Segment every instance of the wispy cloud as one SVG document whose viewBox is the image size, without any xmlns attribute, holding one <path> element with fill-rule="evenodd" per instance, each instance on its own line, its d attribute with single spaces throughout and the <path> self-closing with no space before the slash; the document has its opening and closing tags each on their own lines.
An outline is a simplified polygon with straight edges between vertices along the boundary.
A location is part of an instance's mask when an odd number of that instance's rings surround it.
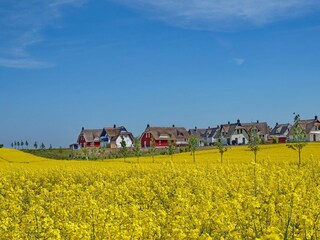
<svg viewBox="0 0 320 240">
<path fill-rule="evenodd" d="M 26 59 L 10 59 L 0 58 L 0 66 L 11 68 L 16 68 L 33 69 L 37 69 L 48 68 L 53 67 L 53 64 L 48 63 L 40 61 L 33 60 L 28 58 Z"/>
<path fill-rule="evenodd" d="M 75 7 L 82 6 L 87 0 L 38 0 L 22 1 L 2 0 L 0 3 L 0 27 L 1 31 L 0 38 L 0 66 L 4 67 L 19 68 L 41 68 L 53 65 L 34 59 L 29 49 L 32 46 L 45 40 L 45 36 L 41 33 L 46 27 L 54 25 L 56 20 L 61 17 L 63 8 L 68 6 Z"/>
<path fill-rule="evenodd" d="M 264 25 L 276 21 L 297 17 L 320 9 L 320 0 L 159 0 L 155 1 L 145 0 L 115 0 L 115 1 L 147 12 L 150 16 L 170 23 L 171 24 L 189 28 L 196 28 L 218 30 L 233 30 L 245 27 L 255 27 Z"/>
<path fill-rule="evenodd" d="M 245 59 L 241 58 L 233 58 L 234 65 L 235 64 L 239 66 L 242 65 L 245 61 Z"/>
</svg>

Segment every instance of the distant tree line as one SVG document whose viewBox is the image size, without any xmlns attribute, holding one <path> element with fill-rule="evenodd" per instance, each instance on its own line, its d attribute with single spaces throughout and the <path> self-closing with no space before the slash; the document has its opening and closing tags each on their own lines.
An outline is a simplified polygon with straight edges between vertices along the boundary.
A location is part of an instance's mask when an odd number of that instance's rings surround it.
<svg viewBox="0 0 320 240">
<path fill-rule="evenodd" d="M 18 149 L 29 149 L 29 143 L 26 139 L 26 141 L 20 140 L 22 141 L 13 141 L 11 144 L 11 148 Z M 37 141 L 35 141 L 33 145 L 33 148 L 36 149 L 46 149 L 46 147 L 44 143 L 43 142 L 39 145 Z M 52 149 L 52 145 L 50 143 L 49 149 Z"/>
</svg>

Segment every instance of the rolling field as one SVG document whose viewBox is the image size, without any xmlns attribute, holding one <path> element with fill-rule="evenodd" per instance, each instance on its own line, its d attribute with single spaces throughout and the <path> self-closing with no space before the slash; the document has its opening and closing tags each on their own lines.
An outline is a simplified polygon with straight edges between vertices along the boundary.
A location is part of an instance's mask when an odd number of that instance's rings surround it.
<svg viewBox="0 0 320 240">
<path fill-rule="evenodd" d="M 0 149 L 0 239 L 320 239 L 320 144 L 309 143 L 302 151 L 302 165 L 298 167 L 298 154 L 284 145 L 262 145 L 257 157 L 257 163 L 253 163 L 253 154 L 246 146 L 230 148 L 224 155 L 224 163 L 220 162 L 219 150 L 206 150 L 196 152 L 196 164 L 190 153 L 176 154 L 171 162 L 170 156 L 156 156 L 153 164 L 151 157 L 129 158 L 125 162 L 121 159 L 93 161 L 80 161 L 52 160 L 9 149 Z"/>
</svg>

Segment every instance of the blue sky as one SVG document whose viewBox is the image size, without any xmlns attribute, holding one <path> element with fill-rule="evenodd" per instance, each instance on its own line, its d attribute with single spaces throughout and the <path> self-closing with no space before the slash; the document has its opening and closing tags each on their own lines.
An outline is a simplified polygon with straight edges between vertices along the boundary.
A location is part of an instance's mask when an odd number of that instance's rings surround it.
<svg viewBox="0 0 320 240">
<path fill-rule="evenodd" d="M 313 0 L 271 0 L 267 1 L 237 0 L 224 1 L 216 0 L 157 1 L 137 0 L 37 0 L 21 1 L 1 0 L 0 5 L 0 108 L 0 142 L 9 147 L 13 140 L 39 141 L 55 147 L 66 146 L 75 141 L 82 126 L 86 128 L 102 128 L 115 124 L 124 125 L 136 135 L 140 134 L 147 124 L 161 126 L 176 124 L 188 128 L 213 126 L 230 121 L 234 122 L 239 118 L 242 122 L 267 121 L 271 127 L 277 122 L 292 122 L 293 112 L 299 112 L 302 118 L 311 118 L 320 113 L 318 105 L 320 93 L 320 2 Z"/>
</svg>

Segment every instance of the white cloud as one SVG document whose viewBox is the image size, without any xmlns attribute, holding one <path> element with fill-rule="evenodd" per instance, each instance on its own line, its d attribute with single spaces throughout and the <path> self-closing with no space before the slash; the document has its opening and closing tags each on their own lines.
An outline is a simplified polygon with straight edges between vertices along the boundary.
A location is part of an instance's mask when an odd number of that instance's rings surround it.
<svg viewBox="0 0 320 240">
<path fill-rule="evenodd" d="M 48 68 L 53 67 L 53 65 L 48 63 L 43 62 L 30 59 L 10 59 L 0 58 L 0 66 L 10 68 L 14 68 L 33 69 L 37 69 Z"/>
<path fill-rule="evenodd" d="M 310 12 L 320 9 L 320 0 L 155 0 L 115 0 L 113 1 L 146 11 L 150 16 L 171 23 L 169 24 L 178 25 L 183 27 L 219 30 L 233 30 L 245 27 L 254 27 L 264 25 L 276 21 L 297 17 Z"/>
<path fill-rule="evenodd" d="M 233 58 L 234 65 L 235 64 L 239 66 L 242 65 L 245 61 L 245 59 L 241 58 Z"/>
<path fill-rule="evenodd" d="M 0 3 L 0 27 L 1 31 L 0 38 L 0 54 L 1 58 L 0 65 L 7 67 L 15 67 L 20 68 L 24 66 L 28 68 L 41 68 L 48 65 L 47 63 L 42 63 L 29 56 L 30 54 L 29 47 L 46 39 L 42 34 L 42 30 L 49 25 L 54 25 L 56 20 L 61 16 L 62 8 L 68 6 L 75 7 L 82 6 L 87 0 L 36 0 L 22 1 L 2 0 Z"/>
</svg>

